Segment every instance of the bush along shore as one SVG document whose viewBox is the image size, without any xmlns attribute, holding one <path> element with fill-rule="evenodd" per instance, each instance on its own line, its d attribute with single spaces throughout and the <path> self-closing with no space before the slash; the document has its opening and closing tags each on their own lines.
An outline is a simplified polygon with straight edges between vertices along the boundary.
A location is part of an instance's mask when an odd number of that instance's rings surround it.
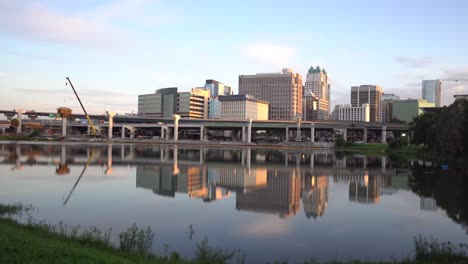
<svg viewBox="0 0 468 264">
<path fill-rule="evenodd" d="M 57 226 L 41 221 L 34 220 L 31 213 L 35 209 L 31 206 L 18 203 L 9 205 L 0 203 L 0 264 L 7 263 L 80 263 L 171 263 L 204 263 L 209 264 L 238 263 L 248 263 L 245 252 L 238 250 L 224 250 L 209 246 L 207 237 L 196 243 L 194 259 L 183 259 L 178 252 L 168 252 L 168 246 L 166 246 L 163 255 L 152 254 L 151 250 L 155 234 L 150 227 L 140 228 L 135 224 L 119 234 L 119 246 L 113 245 L 110 241 L 112 229 L 103 232 L 95 227 L 83 229 L 78 226 L 69 226 L 60 222 Z M 468 245 L 464 244 L 455 245 L 448 242 L 440 242 L 433 238 L 416 237 L 415 242 L 415 256 L 400 261 L 380 262 L 369 262 L 351 261 L 345 262 L 333 261 L 325 263 L 357 263 L 365 264 L 378 263 L 468 263 Z M 289 262 L 285 260 L 277 260 L 269 263 L 281 264 L 292 263 L 323 263 L 312 260 L 301 262 Z M 193 226 L 189 226 L 189 238 L 192 239 L 193 232 Z"/>
</svg>

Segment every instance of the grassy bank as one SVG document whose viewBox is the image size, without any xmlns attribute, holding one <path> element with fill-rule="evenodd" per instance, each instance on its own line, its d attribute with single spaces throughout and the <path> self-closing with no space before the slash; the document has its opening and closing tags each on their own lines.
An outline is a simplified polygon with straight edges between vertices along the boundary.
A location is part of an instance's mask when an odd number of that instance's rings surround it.
<svg viewBox="0 0 468 264">
<path fill-rule="evenodd" d="M 387 144 L 364 144 L 346 143 L 340 150 L 347 152 L 352 152 L 366 155 L 377 156 L 384 156 L 387 148 Z"/>
<path fill-rule="evenodd" d="M 66 225 L 52 226 L 43 222 L 35 222 L 29 218 L 26 224 L 21 224 L 10 218 L 18 214 L 27 213 L 32 210 L 32 206 L 24 206 L 20 204 L 10 205 L 0 205 L 0 264 L 7 263 L 133 263 L 151 263 L 155 264 L 164 263 L 220 264 L 227 263 L 248 263 L 245 253 L 239 251 L 225 250 L 209 247 L 207 238 L 196 243 L 195 258 L 191 260 L 183 260 L 177 252 L 170 253 L 166 252 L 164 257 L 151 254 L 150 250 L 154 234 L 149 228 L 144 230 L 138 228 L 134 225 L 118 235 L 120 239 L 120 247 L 115 247 L 109 241 L 110 233 L 100 231 L 94 228 L 79 232 L 77 227 L 67 227 Z M 384 264 L 391 263 L 398 264 L 447 263 L 468 263 L 468 245 L 463 244 L 455 245 L 448 243 L 441 243 L 433 239 L 425 239 L 420 237 L 415 239 L 415 259 L 409 259 L 401 261 L 379 262 L 363 262 L 359 261 L 337 262 L 333 261 L 326 263 L 341 264 Z M 293 263 L 316 264 L 322 262 L 312 261 L 299 262 L 275 261 L 270 263 L 280 264 Z"/>
<path fill-rule="evenodd" d="M 85 245 L 74 240 L 61 238 L 57 235 L 52 234 L 38 228 L 24 226 L 16 223 L 12 220 L 0 220 L 0 263 L 183 263 L 185 262 L 167 261 L 153 257 L 149 257 L 137 255 L 123 254 L 110 248 L 96 248 L 95 246 Z"/>
<path fill-rule="evenodd" d="M 0 141 L 47 141 L 59 141 L 59 139 L 53 138 L 38 137 L 34 136 L 24 135 L 0 135 Z"/>
</svg>

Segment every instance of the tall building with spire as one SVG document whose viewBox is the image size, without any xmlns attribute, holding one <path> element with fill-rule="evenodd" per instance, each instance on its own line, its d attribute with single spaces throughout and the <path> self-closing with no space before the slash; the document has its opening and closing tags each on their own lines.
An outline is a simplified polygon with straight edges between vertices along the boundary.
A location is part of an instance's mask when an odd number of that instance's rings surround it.
<svg viewBox="0 0 468 264">
<path fill-rule="evenodd" d="M 317 99 L 322 101 L 322 103 L 318 104 L 317 107 L 321 107 L 317 110 L 325 114 L 318 116 L 318 119 L 323 119 L 328 120 L 330 111 L 329 109 L 330 103 L 330 88 L 329 79 L 326 71 L 318 66 L 315 68 L 312 66 L 309 70 L 306 77 L 305 87 L 304 91 L 310 91 Z"/>
</svg>

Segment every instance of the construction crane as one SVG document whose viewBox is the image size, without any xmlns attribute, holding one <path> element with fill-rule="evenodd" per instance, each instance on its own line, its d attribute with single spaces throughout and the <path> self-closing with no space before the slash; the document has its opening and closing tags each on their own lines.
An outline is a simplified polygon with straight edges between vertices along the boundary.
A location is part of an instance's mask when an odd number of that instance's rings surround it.
<svg viewBox="0 0 468 264">
<path fill-rule="evenodd" d="M 84 113 L 88 123 L 90 126 L 90 134 L 94 136 L 96 135 L 97 131 L 92 122 L 79 97 L 69 77 L 66 77 L 66 78 L 68 82 L 67 84 L 66 82 L 66 86 L 69 83 L 80 104 L 82 109 Z"/>
<path fill-rule="evenodd" d="M 467 82 L 468 80 L 468 79 L 441 79 L 441 81 L 447 81 L 462 82 Z"/>
</svg>

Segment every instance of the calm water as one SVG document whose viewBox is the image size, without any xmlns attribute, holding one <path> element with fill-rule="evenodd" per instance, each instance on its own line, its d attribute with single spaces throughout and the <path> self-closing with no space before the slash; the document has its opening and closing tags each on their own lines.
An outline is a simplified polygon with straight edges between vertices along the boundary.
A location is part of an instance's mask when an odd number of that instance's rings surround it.
<svg viewBox="0 0 468 264">
<path fill-rule="evenodd" d="M 316 152 L 287 150 L 271 150 L 248 148 L 212 148 L 132 145 L 34 144 L 1 144 L 0 149 L 0 202 L 7 203 L 21 201 L 39 207 L 36 217 L 56 224 L 60 221 L 70 224 L 113 229 L 113 239 L 117 242 L 117 234 L 135 222 L 140 226 L 151 226 L 157 235 L 152 251 L 161 254 L 165 244 L 187 257 L 192 257 L 196 243 L 206 236 L 211 246 L 245 250 L 248 263 L 262 263 L 276 259 L 301 260 L 359 259 L 378 260 L 405 257 L 412 254 L 414 237 L 418 235 L 431 236 L 445 241 L 468 243 L 466 225 L 468 218 L 467 184 L 462 172 L 454 169 L 442 173 L 430 167 L 432 163 L 395 161 L 387 157 L 366 157 L 362 155 L 349 156 L 329 151 Z M 194 229 L 193 238 L 189 240 L 189 225 Z"/>
</svg>

